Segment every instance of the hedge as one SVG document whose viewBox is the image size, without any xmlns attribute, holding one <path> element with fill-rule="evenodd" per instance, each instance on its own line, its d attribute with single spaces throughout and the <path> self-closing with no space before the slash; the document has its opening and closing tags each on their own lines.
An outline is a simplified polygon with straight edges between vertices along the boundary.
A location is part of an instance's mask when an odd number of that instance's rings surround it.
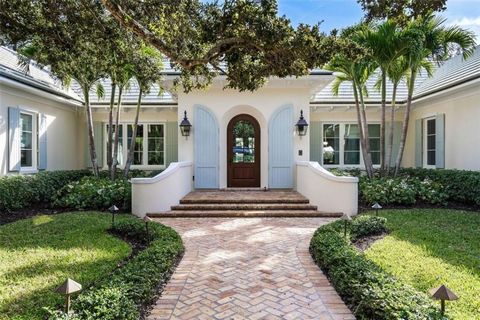
<svg viewBox="0 0 480 320">
<path fill-rule="evenodd" d="M 321 227 L 316 230 L 310 244 L 310 251 L 315 262 L 322 268 L 341 297 L 348 305 L 358 319 L 444 319 L 439 312 L 438 308 L 426 294 L 417 291 L 412 287 L 401 282 L 368 259 L 351 245 L 350 239 L 357 239 L 369 235 L 380 233 L 385 230 L 385 218 L 366 216 L 360 216 L 352 221 L 347 240 L 343 234 L 343 221 L 337 221 Z"/>
<path fill-rule="evenodd" d="M 70 319 L 80 319 L 91 320 L 95 319 L 110 320 L 133 320 L 139 319 L 142 307 L 151 303 L 155 297 L 160 287 L 167 282 L 184 251 L 184 247 L 181 238 L 173 229 L 157 223 L 149 223 L 147 236 L 145 223 L 139 220 L 117 221 L 111 232 L 125 238 L 145 244 L 147 247 L 121 267 L 117 269 L 108 277 L 102 280 L 97 284 L 81 292 L 72 302 L 74 313 L 68 316 L 59 311 L 51 312 L 49 320 Z"/>
<path fill-rule="evenodd" d="M 70 171 L 43 171 L 33 175 L 15 175 L 0 177 L 0 212 L 9 212 L 26 208 L 41 204 L 50 204 L 56 195 L 57 191 L 70 182 L 79 180 L 83 177 L 92 175 L 89 170 L 72 170 Z"/>
</svg>

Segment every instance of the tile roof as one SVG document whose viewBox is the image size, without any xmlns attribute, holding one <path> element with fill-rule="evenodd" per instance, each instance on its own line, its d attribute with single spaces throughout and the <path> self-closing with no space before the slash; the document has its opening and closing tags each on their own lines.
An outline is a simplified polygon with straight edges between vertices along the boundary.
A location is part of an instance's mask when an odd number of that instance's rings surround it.
<svg viewBox="0 0 480 320">
<path fill-rule="evenodd" d="M 64 87 L 59 80 L 54 77 L 52 73 L 49 72 L 47 68 L 43 68 L 32 61 L 29 63 L 28 72 L 20 65 L 18 55 L 16 52 L 5 47 L 0 47 L 0 75 L 7 78 L 36 88 L 47 92 L 61 96 L 65 98 L 80 101 L 81 99 L 76 92 L 69 88 Z"/>
<path fill-rule="evenodd" d="M 419 98 L 469 81 L 480 77 L 480 46 L 477 46 L 474 51 L 473 55 L 465 60 L 462 55 L 458 55 L 448 60 L 439 67 L 431 78 L 426 79 L 422 84 L 415 89 L 414 94 L 414 98 Z"/>
<path fill-rule="evenodd" d="M 480 77 L 480 46 L 477 46 L 472 56 L 465 60 L 461 55 L 456 56 L 450 59 L 438 66 L 434 66 L 433 76 L 430 79 L 425 71 L 421 72 L 417 78 L 415 84 L 414 99 L 426 96 L 448 88 Z M 312 104 L 350 104 L 354 102 L 353 91 L 351 84 L 346 82 L 341 85 L 338 96 L 335 96 L 332 91 L 333 82 L 312 96 L 311 101 Z M 380 74 L 379 69 L 367 80 L 367 85 L 368 97 L 364 100 L 368 104 L 379 104 L 381 101 L 381 92 L 373 87 L 379 78 Z M 404 80 L 399 86 L 397 92 L 397 102 L 404 102 L 407 97 L 407 88 Z M 387 100 L 391 99 L 393 86 L 391 82 L 387 83 Z"/>
</svg>

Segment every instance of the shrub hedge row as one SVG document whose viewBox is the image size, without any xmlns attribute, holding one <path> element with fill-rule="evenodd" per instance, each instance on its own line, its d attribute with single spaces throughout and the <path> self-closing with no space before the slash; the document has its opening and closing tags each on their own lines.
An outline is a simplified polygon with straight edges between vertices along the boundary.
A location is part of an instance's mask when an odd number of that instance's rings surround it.
<svg viewBox="0 0 480 320">
<path fill-rule="evenodd" d="M 377 217 L 362 216 L 352 220 L 351 225 L 349 239 L 345 239 L 343 232 L 343 221 L 337 221 L 321 227 L 317 229 L 310 243 L 310 251 L 317 264 L 325 271 L 333 285 L 342 298 L 350 307 L 358 319 L 443 319 L 439 312 L 438 308 L 426 294 L 418 292 L 412 287 L 401 282 L 368 259 L 351 245 L 350 239 L 358 239 L 359 237 L 384 232 L 386 219 Z"/>
<path fill-rule="evenodd" d="M 61 312 L 52 312 L 49 320 L 70 319 L 91 320 L 95 319 L 110 320 L 135 320 L 139 319 L 142 306 L 150 304 L 156 295 L 159 287 L 167 282 L 184 250 L 181 238 L 173 229 L 157 223 L 149 223 L 147 236 L 145 223 L 140 220 L 129 220 L 118 221 L 111 231 L 120 236 L 137 241 L 143 242 L 147 247 L 122 266 L 114 271 L 109 277 L 104 279 L 99 283 L 81 292 L 72 302 L 74 313 L 68 316 Z"/>
<path fill-rule="evenodd" d="M 53 202 L 58 190 L 72 181 L 76 181 L 86 176 L 90 176 L 91 172 L 87 170 L 73 170 L 71 171 L 43 171 L 33 175 L 19 175 L 5 176 L 0 178 L 0 212 L 9 212 L 26 208 L 39 204 L 49 204 Z"/>
</svg>

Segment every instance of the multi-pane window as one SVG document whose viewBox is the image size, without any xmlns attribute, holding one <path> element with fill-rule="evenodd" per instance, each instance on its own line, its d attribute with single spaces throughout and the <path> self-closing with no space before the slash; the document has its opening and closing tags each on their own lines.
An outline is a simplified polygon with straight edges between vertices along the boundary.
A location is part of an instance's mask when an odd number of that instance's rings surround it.
<svg viewBox="0 0 480 320">
<path fill-rule="evenodd" d="M 323 125 L 323 165 L 334 165 L 357 166 L 363 164 L 363 159 L 361 153 L 360 132 L 358 124 L 346 123 L 329 123 Z M 373 164 L 376 165 L 380 164 L 380 124 L 368 124 L 369 136 L 369 142 Z"/>
<path fill-rule="evenodd" d="M 424 160 L 426 166 L 436 166 L 436 119 L 426 119 L 424 127 L 425 128 L 424 135 L 424 140 L 425 138 L 424 144 L 425 148 L 424 153 Z"/>
<path fill-rule="evenodd" d="M 133 165 L 140 165 L 144 164 L 143 150 L 144 150 L 143 146 L 144 138 L 144 125 L 139 124 L 137 127 L 137 132 L 136 136 L 135 143 L 133 158 Z M 127 137 L 127 149 L 130 150 L 131 143 L 133 136 L 133 125 L 130 124 L 126 127 L 128 128 Z"/>
<path fill-rule="evenodd" d="M 163 124 L 138 124 L 133 155 L 133 160 L 132 165 L 137 166 L 163 166 L 165 163 L 165 128 Z M 122 125 L 119 125 L 119 151 L 118 158 L 121 165 L 126 161 L 133 136 L 133 124 L 126 124 Z M 108 125 L 105 125 L 106 131 L 108 134 Z M 108 137 L 105 140 L 105 147 L 107 142 Z"/>
<path fill-rule="evenodd" d="M 340 164 L 340 124 L 323 124 L 323 163 L 327 165 L 336 165 Z"/>
<path fill-rule="evenodd" d="M 159 124 L 149 124 L 148 127 L 148 165 L 164 165 L 164 126 Z"/>
<path fill-rule="evenodd" d="M 21 155 L 21 167 L 33 167 L 34 161 L 34 122 L 33 115 L 25 113 L 21 113 L 20 116 L 21 143 L 20 145 Z"/>
</svg>

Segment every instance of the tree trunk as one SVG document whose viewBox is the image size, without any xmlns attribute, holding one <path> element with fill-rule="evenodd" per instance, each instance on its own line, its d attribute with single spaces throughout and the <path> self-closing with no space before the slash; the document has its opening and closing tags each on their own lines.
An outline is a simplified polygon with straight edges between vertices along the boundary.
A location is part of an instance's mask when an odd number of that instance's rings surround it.
<svg viewBox="0 0 480 320">
<path fill-rule="evenodd" d="M 397 91 L 398 83 L 394 83 L 393 87 L 392 98 L 391 106 L 390 123 L 391 123 L 390 128 L 387 147 L 386 152 L 385 169 L 387 177 L 389 174 L 390 176 L 390 171 L 391 163 L 393 155 L 393 151 L 394 131 L 395 113 L 396 101 L 396 95 Z"/>
<path fill-rule="evenodd" d="M 373 172 L 371 164 L 371 159 L 369 160 L 368 150 L 367 145 L 365 138 L 365 128 L 360 105 L 358 92 L 357 87 L 354 82 L 353 87 L 355 102 L 357 113 L 357 121 L 359 126 L 361 149 L 365 167 L 368 177 L 371 178 L 373 177 Z"/>
<path fill-rule="evenodd" d="M 369 139 L 368 124 L 366 116 L 366 113 L 364 99 L 362 90 L 358 90 L 358 94 L 360 101 L 360 105 L 361 115 L 363 126 L 363 142 L 366 154 L 366 159 L 365 164 L 366 168 L 368 168 L 371 173 L 370 178 L 373 178 L 374 173 L 371 155 L 370 148 Z"/>
<path fill-rule="evenodd" d="M 112 82 L 111 89 L 111 95 L 109 113 L 108 131 L 107 150 L 107 163 L 109 172 L 113 171 L 112 170 L 113 160 L 112 150 L 113 144 L 113 112 L 115 99 L 116 85 L 116 84 Z"/>
<path fill-rule="evenodd" d="M 124 170 L 124 177 L 128 179 L 128 174 L 132 163 L 133 161 L 134 151 L 136 143 L 137 130 L 139 117 L 140 110 L 142 97 L 143 91 L 142 93 L 142 89 L 140 86 L 139 94 L 136 111 L 135 120 L 134 120 L 132 136 L 131 142 L 128 150 L 128 154 Z"/>
<path fill-rule="evenodd" d="M 115 128 L 115 132 L 113 157 L 113 162 L 112 169 L 110 173 L 111 179 L 114 180 L 118 163 L 118 157 L 119 135 L 119 122 L 122 103 L 122 100 L 123 86 L 119 86 L 119 93 L 117 107 L 116 113 Z"/>
<path fill-rule="evenodd" d="M 381 73 L 382 80 L 381 105 L 381 112 L 380 135 L 380 160 L 381 168 L 380 170 L 382 174 L 385 169 L 385 134 L 386 112 L 386 91 L 387 79 L 386 72 L 387 71 L 382 68 Z"/>
<path fill-rule="evenodd" d="M 395 165 L 395 171 L 394 176 L 398 175 L 403 157 L 403 154 L 405 146 L 408 130 L 410 114 L 414 87 L 416 75 L 416 70 L 411 70 L 411 77 L 409 86 L 408 91 L 407 103 L 404 117 L 404 121 L 402 127 L 402 132 L 400 142 L 399 149 Z"/>
<path fill-rule="evenodd" d="M 94 135 L 93 124 L 92 114 L 90 106 L 89 93 L 89 86 L 84 84 L 82 86 L 85 102 L 85 106 L 87 126 L 89 143 L 90 159 L 91 159 L 92 169 L 95 176 L 99 176 L 99 171 L 97 157 L 95 147 Z"/>
</svg>

